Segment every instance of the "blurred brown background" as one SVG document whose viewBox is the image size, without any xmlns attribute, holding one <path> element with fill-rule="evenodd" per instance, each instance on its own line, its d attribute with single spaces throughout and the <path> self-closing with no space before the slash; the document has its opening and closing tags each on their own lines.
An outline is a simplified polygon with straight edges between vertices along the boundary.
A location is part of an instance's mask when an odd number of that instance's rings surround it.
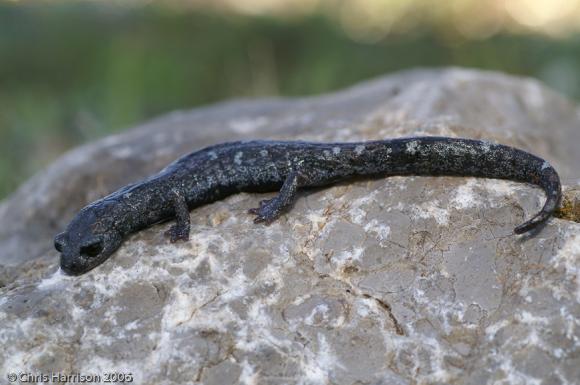
<svg viewBox="0 0 580 385">
<path fill-rule="evenodd" d="M 10 193 L 23 181 L 68 148 L 122 129 L 154 116 L 177 109 L 184 109 L 229 98 L 280 95 L 288 96 L 314 94 L 333 90 L 393 71 L 415 67 L 466 66 L 536 77 L 572 98 L 580 98 L 580 0 L 455 0 L 440 2 L 425 0 L 235 0 L 112 1 L 13 1 L 0 2 L 0 198 Z"/>
</svg>

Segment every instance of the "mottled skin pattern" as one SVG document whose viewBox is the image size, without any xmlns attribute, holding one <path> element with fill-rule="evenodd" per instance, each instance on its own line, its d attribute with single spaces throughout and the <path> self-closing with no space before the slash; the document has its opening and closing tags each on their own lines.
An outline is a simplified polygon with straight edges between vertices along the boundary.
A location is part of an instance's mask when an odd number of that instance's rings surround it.
<svg viewBox="0 0 580 385">
<path fill-rule="evenodd" d="M 532 218 L 515 229 L 515 234 L 522 234 L 545 222 L 557 207 L 561 197 L 561 185 L 556 171 L 544 160 L 521 150 L 502 145 L 476 140 L 435 137 L 417 137 L 400 139 L 352 143 L 327 143 L 260 141 L 237 142 L 215 145 L 182 157 L 157 174 L 145 180 L 125 187 L 83 208 L 69 224 L 66 231 L 56 236 L 55 247 L 61 254 L 61 268 L 65 273 L 75 275 L 85 273 L 105 261 L 121 244 L 124 238 L 134 232 L 165 220 L 176 218 L 176 223 L 166 232 L 172 242 L 188 239 L 190 230 L 189 210 L 239 192 L 261 192 L 280 191 L 276 197 L 260 202 L 259 208 L 250 209 L 250 213 L 255 214 L 255 222 L 272 222 L 291 207 L 296 198 L 297 191 L 305 187 L 323 186 L 354 177 L 383 177 L 397 175 L 442 176 L 467 176 L 504 179 L 535 184 L 544 189 L 547 199 L 544 208 Z"/>
</svg>

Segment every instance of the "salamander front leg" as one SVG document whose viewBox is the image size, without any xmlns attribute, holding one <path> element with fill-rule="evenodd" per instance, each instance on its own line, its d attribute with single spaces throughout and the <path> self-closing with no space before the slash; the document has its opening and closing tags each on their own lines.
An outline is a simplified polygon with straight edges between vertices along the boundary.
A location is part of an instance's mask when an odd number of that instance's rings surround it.
<svg viewBox="0 0 580 385">
<path fill-rule="evenodd" d="M 260 201 L 258 208 L 249 209 L 248 212 L 257 215 L 253 222 L 257 223 L 264 222 L 268 224 L 280 217 L 280 215 L 289 210 L 295 201 L 297 195 L 297 191 L 300 186 L 301 175 L 299 171 L 293 170 L 287 177 L 278 195 L 271 199 Z"/>
<path fill-rule="evenodd" d="M 169 228 L 164 234 L 169 237 L 171 242 L 173 243 L 179 240 L 185 241 L 189 240 L 190 226 L 189 208 L 185 199 L 179 192 L 175 191 L 172 200 L 173 202 L 176 220 L 176 223 Z"/>
</svg>

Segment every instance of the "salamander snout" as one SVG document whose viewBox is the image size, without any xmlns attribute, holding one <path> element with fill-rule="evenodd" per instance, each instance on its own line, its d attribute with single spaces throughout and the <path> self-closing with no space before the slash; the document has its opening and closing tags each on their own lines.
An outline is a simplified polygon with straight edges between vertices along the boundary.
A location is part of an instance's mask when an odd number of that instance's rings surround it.
<svg viewBox="0 0 580 385">
<path fill-rule="evenodd" d="M 103 241 L 102 237 L 92 237 L 87 240 L 82 236 L 75 238 L 71 237 L 69 233 L 65 232 L 57 235 L 54 241 L 55 249 L 61 253 L 60 262 L 61 268 L 63 272 L 69 275 L 79 275 L 89 270 L 96 265 L 94 261 L 103 251 Z"/>
<path fill-rule="evenodd" d="M 60 264 L 61 269 L 65 274 L 70 275 L 79 275 L 85 272 L 87 270 L 84 266 L 74 259 L 62 260 L 61 258 L 61 266 Z"/>
<path fill-rule="evenodd" d="M 104 262 L 120 245 L 122 238 L 120 234 L 111 226 L 103 226 L 104 222 L 103 218 L 94 209 L 89 207 L 82 210 L 69 224 L 64 232 L 57 235 L 54 240 L 54 245 L 57 251 L 61 252 L 60 259 L 60 265 L 63 272 L 69 275 L 79 275 L 89 271 Z"/>
<path fill-rule="evenodd" d="M 65 274 L 70 275 L 78 275 L 83 271 L 82 266 L 79 265 L 77 256 L 70 244 L 67 234 L 63 232 L 57 235 L 54 240 L 54 244 L 55 248 L 61 255 L 60 262 L 61 268 Z"/>
<path fill-rule="evenodd" d="M 55 248 L 61 253 L 60 260 L 60 265 L 63 272 L 69 275 L 79 275 L 89 271 L 100 264 L 110 256 L 118 247 L 121 241 L 121 237 L 114 232 L 96 235 L 86 233 L 77 238 L 72 237 L 70 232 L 66 232 L 60 234 L 55 237 Z"/>
</svg>

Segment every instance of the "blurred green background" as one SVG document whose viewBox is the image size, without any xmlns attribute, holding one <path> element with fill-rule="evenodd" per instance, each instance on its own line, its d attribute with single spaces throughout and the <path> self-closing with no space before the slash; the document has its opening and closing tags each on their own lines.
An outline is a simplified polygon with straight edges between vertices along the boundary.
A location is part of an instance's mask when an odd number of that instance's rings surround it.
<svg viewBox="0 0 580 385">
<path fill-rule="evenodd" d="M 440 2 L 380 0 L 306 0 L 170 1 L 158 2 L 133 0 L 129 2 L 43 2 L 21 1 L 0 2 L 0 198 L 4 197 L 35 172 L 73 146 L 123 129 L 154 116 L 177 109 L 185 109 L 229 98 L 277 95 L 295 96 L 327 92 L 394 71 L 416 67 L 466 66 L 536 77 L 572 98 L 580 98 L 580 43 L 578 2 L 571 0 L 534 0 L 491 1 L 485 7 L 478 1 L 454 0 L 445 5 Z"/>
</svg>

